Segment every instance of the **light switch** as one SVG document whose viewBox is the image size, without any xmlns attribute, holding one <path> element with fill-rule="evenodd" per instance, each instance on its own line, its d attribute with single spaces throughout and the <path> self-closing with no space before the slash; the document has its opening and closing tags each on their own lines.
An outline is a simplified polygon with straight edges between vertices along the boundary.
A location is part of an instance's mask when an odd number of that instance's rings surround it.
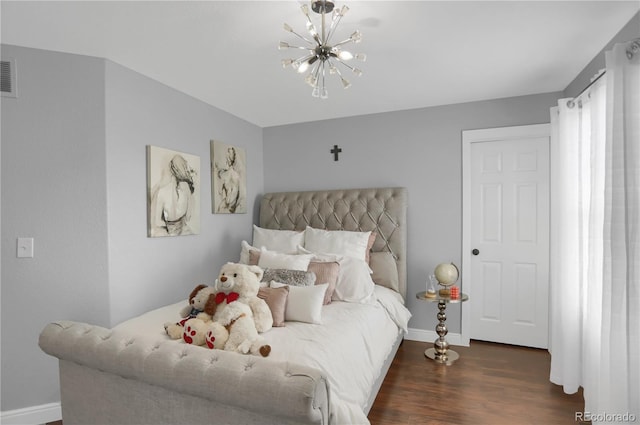
<svg viewBox="0 0 640 425">
<path fill-rule="evenodd" d="M 17 258 L 34 258 L 34 238 L 17 238 Z"/>
</svg>

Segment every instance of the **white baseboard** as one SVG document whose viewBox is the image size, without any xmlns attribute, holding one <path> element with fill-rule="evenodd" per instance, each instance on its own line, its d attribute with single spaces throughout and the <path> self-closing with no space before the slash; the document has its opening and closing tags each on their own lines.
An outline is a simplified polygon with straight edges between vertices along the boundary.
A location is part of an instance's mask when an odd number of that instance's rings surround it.
<svg viewBox="0 0 640 425">
<path fill-rule="evenodd" d="M 439 337 L 435 331 L 425 330 L 421 329 L 409 328 L 407 333 L 405 339 L 413 341 L 432 343 Z M 467 344 L 463 343 L 462 335 L 455 333 L 448 333 L 446 336 L 447 343 L 448 341 L 450 345 L 463 346 L 469 346 L 468 342 Z"/>
<path fill-rule="evenodd" d="M 59 403 L 51 403 L 42 405 L 7 411 L 2 411 L 0 414 L 0 423 L 3 425 L 38 425 L 60 420 L 62 419 L 61 408 L 61 404 Z"/>
</svg>

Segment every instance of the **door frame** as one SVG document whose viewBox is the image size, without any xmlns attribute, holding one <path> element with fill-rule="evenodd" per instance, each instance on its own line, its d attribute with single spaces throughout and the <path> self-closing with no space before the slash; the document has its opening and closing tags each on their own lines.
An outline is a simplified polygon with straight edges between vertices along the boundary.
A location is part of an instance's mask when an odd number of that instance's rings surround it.
<svg viewBox="0 0 640 425">
<path fill-rule="evenodd" d="M 464 273 L 471 268 L 471 213 L 470 208 L 471 200 L 470 191 L 471 183 L 470 179 L 471 151 L 471 143 L 520 139 L 527 139 L 539 137 L 550 137 L 550 124 L 534 124 L 530 125 L 514 126 L 462 131 L 462 212 L 462 261 L 461 286 L 463 290 L 469 297 L 468 305 L 462 307 L 461 320 L 461 345 L 469 346 L 470 340 L 470 304 L 474 300 L 472 292 L 472 277 Z"/>
</svg>

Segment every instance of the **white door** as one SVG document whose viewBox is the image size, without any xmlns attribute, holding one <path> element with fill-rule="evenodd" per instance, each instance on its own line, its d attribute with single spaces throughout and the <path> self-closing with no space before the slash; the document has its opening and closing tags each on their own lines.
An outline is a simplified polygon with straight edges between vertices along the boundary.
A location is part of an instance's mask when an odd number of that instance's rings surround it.
<svg viewBox="0 0 640 425">
<path fill-rule="evenodd" d="M 548 347 L 549 252 L 549 125 L 535 125 L 463 132 L 464 154 L 468 156 L 463 166 L 464 193 L 463 264 L 463 291 L 469 294 L 470 316 L 468 322 L 469 337 L 474 339 L 543 348 Z"/>
</svg>

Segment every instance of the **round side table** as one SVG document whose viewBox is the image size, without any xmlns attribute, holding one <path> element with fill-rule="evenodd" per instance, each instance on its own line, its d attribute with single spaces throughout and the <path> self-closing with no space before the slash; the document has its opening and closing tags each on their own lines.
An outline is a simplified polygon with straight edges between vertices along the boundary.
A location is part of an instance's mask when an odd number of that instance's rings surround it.
<svg viewBox="0 0 640 425">
<path fill-rule="evenodd" d="M 469 300 L 468 295 L 461 293 L 458 298 L 452 298 L 448 296 L 442 296 L 437 293 L 432 297 L 426 297 L 426 291 L 416 293 L 416 298 L 423 301 L 437 302 L 439 311 L 437 315 L 439 322 L 436 328 L 436 333 L 440 336 L 435 340 L 433 348 L 429 348 L 424 352 L 425 356 L 441 364 L 450 365 L 454 363 L 459 358 L 459 354 L 453 350 L 449 349 L 449 344 L 445 338 L 448 332 L 446 325 L 446 305 L 450 303 L 459 303 Z"/>
</svg>

